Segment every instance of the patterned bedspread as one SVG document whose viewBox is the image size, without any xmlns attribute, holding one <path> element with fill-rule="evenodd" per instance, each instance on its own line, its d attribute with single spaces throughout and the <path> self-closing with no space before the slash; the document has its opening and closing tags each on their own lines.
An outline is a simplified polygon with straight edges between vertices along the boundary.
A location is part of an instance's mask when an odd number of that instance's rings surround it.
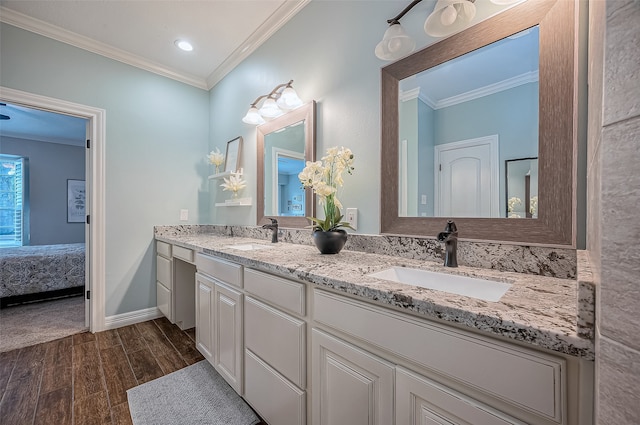
<svg viewBox="0 0 640 425">
<path fill-rule="evenodd" d="M 19 295 L 33 294 L 43 292 L 80 286 L 84 285 L 85 277 L 85 243 L 71 244 L 32 246 L 9 248 L 0 248 L 0 298 Z"/>
</svg>

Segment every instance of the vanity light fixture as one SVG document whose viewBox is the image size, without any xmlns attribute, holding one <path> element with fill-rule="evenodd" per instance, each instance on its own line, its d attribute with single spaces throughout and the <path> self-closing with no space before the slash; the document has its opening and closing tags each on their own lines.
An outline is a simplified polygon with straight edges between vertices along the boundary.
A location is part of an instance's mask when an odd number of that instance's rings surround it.
<svg viewBox="0 0 640 425">
<path fill-rule="evenodd" d="M 264 118 L 274 118 L 281 115 L 286 111 L 294 109 L 304 104 L 295 91 L 292 86 L 293 80 L 291 80 L 287 83 L 281 84 L 275 87 L 269 94 L 261 95 L 251 104 L 249 109 L 242 121 L 248 124 L 256 125 L 260 125 L 266 122 Z M 258 110 L 258 103 L 264 99 L 262 105 Z"/>
<path fill-rule="evenodd" d="M 475 16 L 476 8 L 473 0 L 438 0 L 433 11 L 427 18 L 424 25 L 424 29 L 427 34 L 434 37 L 443 37 L 457 32 L 468 26 Z M 386 21 L 390 26 L 385 32 L 383 39 L 375 48 L 375 53 L 378 58 L 384 60 L 396 60 L 412 52 L 415 48 L 415 42 L 401 26 L 399 20 L 411 9 L 423 0 L 413 0 L 402 12 L 395 17 Z M 518 0 L 494 0 L 498 1 L 520 1 Z"/>
</svg>

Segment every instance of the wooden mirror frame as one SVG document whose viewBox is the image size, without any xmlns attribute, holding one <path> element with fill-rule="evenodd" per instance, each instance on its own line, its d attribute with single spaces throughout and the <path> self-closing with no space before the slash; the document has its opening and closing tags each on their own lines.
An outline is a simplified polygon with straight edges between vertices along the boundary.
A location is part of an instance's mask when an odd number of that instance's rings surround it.
<svg viewBox="0 0 640 425">
<path fill-rule="evenodd" d="M 382 68 L 381 77 L 381 233 L 386 234 L 434 237 L 443 230 L 448 219 L 454 219 L 461 239 L 513 242 L 531 244 L 576 246 L 577 116 L 577 10 L 575 1 L 559 0 L 529 0 L 479 24 Z M 539 166 L 539 210 L 537 219 L 434 217 L 399 217 L 398 156 L 399 124 L 398 90 L 400 80 L 448 61 L 536 25 L 539 25 L 539 142 L 538 146 Z"/>
<path fill-rule="evenodd" d="M 316 102 L 312 101 L 304 105 L 270 121 L 257 127 L 257 220 L 257 224 L 261 225 L 270 223 L 269 218 L 277 219 L 280 227 L 302 228 L 311 224 L 306 216 L 315 216 L 315 200 L 311 189 L 305 189 L 305 216 L 299 217 L 265 215 L 265 206 L 264 197 L 265 193 L 264 168 L 264 140 L 266 135 L 280 129 L 304 120 L 305 134 L 305 161 L 315 161 L 315 144 L 316 128 L 315 124 L 316 108 Z"/>
</svg>

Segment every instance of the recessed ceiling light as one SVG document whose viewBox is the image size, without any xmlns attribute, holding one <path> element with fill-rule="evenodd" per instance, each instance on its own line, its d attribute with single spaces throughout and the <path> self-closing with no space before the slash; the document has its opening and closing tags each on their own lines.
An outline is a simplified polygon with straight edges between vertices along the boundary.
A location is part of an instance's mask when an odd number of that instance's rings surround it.
<svg viewBox="0 0 640 425">
<path fill-rule="evenodd" d="M 184 51 L 191 51 L 194 49 L 193 48 L 192 44 L 185 40 L 179 40 L 181 39 L 177 40 L 174 43 L 177 47 Z"/>
</svg>

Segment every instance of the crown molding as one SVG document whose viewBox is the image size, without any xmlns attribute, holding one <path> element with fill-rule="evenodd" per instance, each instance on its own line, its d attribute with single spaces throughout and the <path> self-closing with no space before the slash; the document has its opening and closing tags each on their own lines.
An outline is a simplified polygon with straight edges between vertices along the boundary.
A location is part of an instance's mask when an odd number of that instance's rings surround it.
<svg viewBox="0 0 640 425">
<path fill-rule="evenodd" d="M 454 96 L 436 101 L 434 109 L 440 109 L 469 101 L 493 94 L 529 83 L 537 82 L 539 79 L 539 75 L 538 71 L 531 71 L 520 75 L 503 80 L 497 83 L 492 84 Z"/>
<path fill-rule="evenodd" d="M 206 82 L 207 89 L 211 89 L 229 73 L 267 40 L 312 0 L 301 0 L 299 1 L 286 1 L 261 25 L 218 67 L 207 77 Z"/>
</svg>

